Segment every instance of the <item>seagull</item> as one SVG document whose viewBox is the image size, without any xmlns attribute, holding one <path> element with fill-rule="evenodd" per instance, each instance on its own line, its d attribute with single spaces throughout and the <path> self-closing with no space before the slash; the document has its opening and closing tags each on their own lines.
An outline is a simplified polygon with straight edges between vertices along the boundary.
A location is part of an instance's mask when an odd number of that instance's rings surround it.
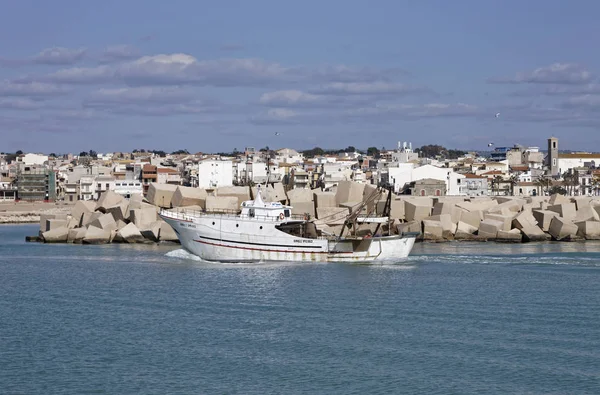
<svg viewBox="0 0 600 395">
<path fill-rule="evenodd" d="M 495 114 L 495 118 L 499 118 L 500 114 L 500 112 L 499 112 Z"/>
<path fill-rule="evenodd" d="M 494 144 L 495 143 L 488 143 L 488 147 L 492 147 Z"/>
<path fill-rule="evenodd" d="M 275 136 L 279 136 L 282 134 L 279 132 L 275 132 Z"/>
</svg>

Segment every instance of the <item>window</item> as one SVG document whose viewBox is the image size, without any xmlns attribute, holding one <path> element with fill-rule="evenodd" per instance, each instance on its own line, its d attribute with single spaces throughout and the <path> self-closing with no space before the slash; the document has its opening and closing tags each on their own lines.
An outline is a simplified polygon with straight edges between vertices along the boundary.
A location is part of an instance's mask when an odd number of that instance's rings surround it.
<svg viewBox="0 0 600 395">
<path fill-rule="evenodd" d="M 97 185 L 97 189 L 101 189 L 101 185 L 99 182 Z"/>
<path fill-rule="evenodd" d="M 109 183 L 107 183 L 105 185 L 107 190 L 108 188 L 109 190 Z"/>
<path fill-rule="evenodd" d="M 436 196 L 440 196 L 441 195 L 441 191 L 438 189 L 436 189 L 435 194 Z"/>
<path fill-rule="evenodd" d="M 552 166 L 556 166 L 556 158 L 553 158 L 552 161 Z"/>
<path fill-rule="evenodd" d="M 284 212 L 285 217 L 290 217 L 290 211 L 289 209 L 285 209 Z"/>
<path fill-rule="evenodd" d="M 556 150 L 556 142 L 555 140 L 552 144 L 554 150 L 555 148 Z"/>
<path fill-rule="evenodd" d="M 420 192 L 421 197 L 422 196 L 425 196 L 426 194 L 426 192 L 423 188 Z"/>
<path fill-rule="evenodd" d="M 120 183 L 116 183 L 115 186 L 117 186 L 117 187 L 122 185 Z"/>
</svg>

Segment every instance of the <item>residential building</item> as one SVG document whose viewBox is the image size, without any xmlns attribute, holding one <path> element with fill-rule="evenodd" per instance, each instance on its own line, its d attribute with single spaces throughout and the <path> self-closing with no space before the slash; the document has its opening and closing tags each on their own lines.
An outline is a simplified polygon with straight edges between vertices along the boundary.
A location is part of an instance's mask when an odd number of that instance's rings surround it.
<svg viewBox="0 0 600 395">
<path fill-rule="evenodd" d="M 233 186 L 233 160 L 228 160 L 206 159 L 199 162 L 198 167 L 198 188 L 212 189 L 225 186 Z M 262 167 L 264 168 L 264 162 Z"/>
<path fill-rule="evenodd" d="M 480 176 L 473 174 L 468 173 L 464 174 L 465 178 L 461 180 L 461 184 L 459 188 L 459 194 L 466 196 L 487 196 L 489 192 L 488 189 L 488 178 L 484 176 Z"/>
<path fill-rule="evenodd" d="M 56 200 L 56 176 L 55 172 L 44 167 L 32 166 L 24 166 L 19 172 L 17 176 L 17 182 L 18 198 L 22 200 L 31 201 L 52 201 Z"/>
<path fill-rule="evenodd" d="M 417 180 L 410 183 L 410 187 L 411 195 L 416 196 L 446 196 L 446 183 L 442 180 L 427 178 L 423 179 Z"/>
</svg>

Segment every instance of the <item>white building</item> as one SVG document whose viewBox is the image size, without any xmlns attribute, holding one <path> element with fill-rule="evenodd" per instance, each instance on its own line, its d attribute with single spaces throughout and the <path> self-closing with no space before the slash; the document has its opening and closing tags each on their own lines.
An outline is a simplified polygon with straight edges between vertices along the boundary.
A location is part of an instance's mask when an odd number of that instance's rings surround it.
<svg viewBox="0 0 600 395">
<path fill-rule="evenodd" d="M 300 153 L 295 150 L 287 148 L 284 148 L 276 151 L 277 154 L 275 158 L 277 162 L 290 163 L 296 164 L 304 162 L 304 157 L 302 153 Z"/>
<path fill-rule="evenodd" d="M 44 163 L 48 161 L 48 156 L 39 154 L 28 153 L 18 157 L 17 160 L 18 163 L 22 163 L 26 165 L 43 165 Z"/>
<path fill-rule="evenodd" d="M 418 153 L 413 152 L 412 147 L 412 143 L 402 142 L 398 142 L 398 151 L 392 153 L 392 162 L 406 163 L 414 160 L 418 160 Z"/>
<path fill-rule="evenodd" d="M 437 167 L 432 165 L 426 165 L 418 167 L 413 167 L 414 165 L 410 163 L 399 163 L 397 167 L 388 167 L 389 182 L 394 184 L 394 192 L 399 193 L 412 182 L 424 179 L 432 179 L 444 181 L 446 184 L 446 195 L 461 195 L 461 180 L 465 178 L 464 175 L 454 172 L 453 169 Z"/>
<path fill-rule="evenodd" d="M 600 166 L 600 153 L 558 153 L 558 173 L 562 174 L 572 169 L 580 167 Z"/>
<path fill-rule="evenodd" d="M 139 195 L 143 196 L 143 186 L 140 180 L 114 180 L 109 184 L 109 189 L 122 196 L 126 198 L 129 198 L 134 195 Z"/>
<path fill-rule="evenodd" d="M 230 160 L 205 159 L 199 162 L 198 167 L 198 188 L 213 189 L 218 187 L 233 186 L 233 162 Z"/>
</svg>

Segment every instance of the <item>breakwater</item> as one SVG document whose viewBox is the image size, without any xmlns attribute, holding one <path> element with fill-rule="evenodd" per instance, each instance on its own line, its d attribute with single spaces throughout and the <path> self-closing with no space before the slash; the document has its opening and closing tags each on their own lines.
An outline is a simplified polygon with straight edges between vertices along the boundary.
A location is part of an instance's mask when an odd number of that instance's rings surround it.
<svg viewBox="0 0 600 395">
<path fill-rule="evenodd" d="M 600 198 L 588 197 L 570 197 L 562 195 L 524 197 L 500 196 L 496 197 L 432 196 L 422 197 L 397 195 L 391 200 L 389 229 L 392 233 L 419 232 L 419 240 L 437 242 L 454 240 L 510 242 L 600 240 Z M 110 191 L 102 195 L 98 201 L 78 201 L 69 213 L 57 214 L 44 214 L 40 216 L 40 241 L 100 244 L 113 242 L 140 243 L 178 240 L 175 231 L 157 216 L 160 208 L 176 207 L 182 210 L 205 211 L 238 210 L 243 201 L 252 199 L 257 193 L 256 187 L 224 187 L 209 191 L 202 189 L 152 183 L 146 198 L 138 196 L 128 200 Z M 264 201 L 276 201 L 293 206 L 292 214 L 302 214 L 314 221 L 319 230 L 332 234 L 339 234 L 349 213 L 362 205 L 364 215 L 382 214 L 386 201 L 385 194 L 378 195 L 376 186 L 344 181 L 330 191 L 302 189 L 285 191 L 282 184 L 273 184 L 261 190 Z M 375 231 L 376 224 L 364 224 L 357 232 L 367 234 Z"/>
</svg>

